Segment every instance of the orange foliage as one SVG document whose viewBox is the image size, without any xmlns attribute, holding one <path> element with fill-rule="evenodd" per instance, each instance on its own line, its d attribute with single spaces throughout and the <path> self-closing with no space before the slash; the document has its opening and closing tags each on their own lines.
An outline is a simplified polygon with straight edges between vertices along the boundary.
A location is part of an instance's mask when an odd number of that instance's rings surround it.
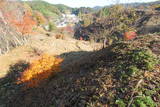
<svg viewBox="0 0 160 107">
<path fill-rule="evenodd" d="M 23 17 L 22 21 L 18 22 L 20 21 L 17 21 L 13 23 L 18 29 L 18 31 L 22 33 L 22 34 L 31 33 L 32 33 L 32 29 L 34 25 L 35 27 L 36 23 L 32 18 L 32 17 L 31 13 L 27 12 L 26 11 Z"/>
<path fill-rule="evenodd" d="M 23 72 L 20 78 L 18 78 L 18 80 L 17 84 L 23 83 L 26 84 L 26 88 L 35 87 L 36 87 L 44 80 L 48 78 L 57 72 L 60 71 L 60 65 L 63 60 L 61 58 L 57 58 L 46 54 L 44 56 L 43 54 L 39 60 L 36 60 L 31 63 L 29 68 Z"/>
<path fill-rule="evenodd" d="M 20 15 L 18 16 L 19 13 L 18 10 L 11 10 L 13 11 L 8 11 L 4 12 L 4 16 L 10 25 L 16 28 L 17 31 L 23 33 L 21 34 L 32 33 L 33 26 L 37 25 L 35 24 L 37 23 L 33 20 L 32 15 L 33 14 L 29 11 L 25 11 L 21 17 Z"/>
<path fill-rule="evenodd" d="M 134 40 L 132 39 L 136 38 L 137 35 L 136 32 L 130 31 L 129 32 L 125 32 L 124 37 L 125 40 Z"/>
<path fill-rule="evenodd" d="M 22 27 L 23 29 L 20 31 L 23 33 L 31 33 L 32 31 L 33 26 L 37 25 L 36 24 L 36 23 L 32 18 L 32 16 L 28 13 L 26 13 L 23 18 L 23 20 L 22 24 L 23 22 Z"/>
</svg>

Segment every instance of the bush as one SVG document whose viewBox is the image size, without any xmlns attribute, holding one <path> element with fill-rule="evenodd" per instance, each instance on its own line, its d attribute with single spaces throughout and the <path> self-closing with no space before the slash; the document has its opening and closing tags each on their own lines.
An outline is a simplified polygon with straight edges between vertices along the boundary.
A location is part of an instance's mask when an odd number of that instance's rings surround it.
<svg viewBox="0 0 160 107">
<path fill-rule="evenodd" d="M 126 105 L 123 100 L 119 99 L 121 100 L 116 100 L 116 102 L 115 102 L 118 106 L 119 107 L 126 107 Z"/>
<path fill-rule="evenodd" d="M 138 68 L 144 70 L 153 70 L 155 66 L 158 62 L 157 63 L 156 57 L 150 50 L 140 49 L 138 50 L 133 50 L 130 54 L 132 62 L 135 63 Z"/>
<path fill-rule="evenodd" d="M 128 73 L 127 74 L 131 76 L 137 73 L 139 70 L 137 67 L 132 65 L 132 67 L 131 65 L 128 69 Z"/>
<path fill-rule="evenodd" d="M 91 20 L 86 18 L 87 19 L 85 19 L 82 21 L 82 25 L 85 27 L 89 26 L 92 22 Z"/>
<path fill-rule="evenodd" d="M 54 37 L 57 39 L 62 39 L 63 40 L 64 39 L 64 35 L 62 34 L 58 34 Z"/>
<path fill-rule="evenodd" d="M 139 49 L 135 49 L 131 46 L 128 44 L 124 43 L 121 43 L 117 44 L 112 48 L 111 53 L 113 59 L 112 59 L 115 63 L 112 65 L 117 69 L 115 70 L 119 72 L 115 75 L 119 75 L 117 76 L 121 78 L 119 79 L 129 78 L 127 77 L 136 76 L 134 75 L 139 74 L 139 71 L 145 71 L 143 70 L 152 71 L 154 68 L 155 70 L 155 67 L 158 63 L 156 55 L 155 55 L 148 49 L 143 49 L 145 48 Z"/>
<path fill-rule="evenodd" d="M 131 107 L 156 107 L 156 104 L 155 103 L 150 96 L 142 96 L 135 98 L 135 100 L 133 102 L 133 103 Z"/>
<path fill-rule="evenodd" d="M 108 16 L 109 14 L 109 9 L 108 8 L 104 8 L 100 10 L 97 14 L 97 16 L 101 18 L 104 17 Z"/>
<path fill-rule="evenodd" d="M 105 38 L 110 39 L 114 42 L 117 41 L 122 40 L 123 36 L 123 35 L 125 32 L 129 32 L 131 31 L 135 32 L 136 28 L 133 26 L 137 20 L 138 20 L 140 16 L 136 11 L 136 10 L 132 8 L 130 9 L 126 9 L 122 6 L 120 5 L 116 5 L 118 6 L 113 6 L 109 8 L 104 8 L 98 12 L 99 13 L 95 16 L 93 15 L 92 17 L 94 18 L 88 17 L 85 18 L 89 20 L 85 20 L 86 26 L 83 26 L 81 27 L 81 31 L 77 29 L 75 34 L 76 38 L 78 38 L 80 34 L 81 35 L 87 34 L 88 35 L 90 40 L 92 39 L 93 40 L 96 42 L 103 42 Z M 128 40 L 135 38 L 136 35 L 132 33 L 128 35 L 127 39 L 130 39 Z M 81 24 L 83 25 L 83 23 Z"/>
<path fill-rule="evenodd" d="M 54 23 L 49 22 L 49 31 L 55 31 L 57 29 Z"/>
</svg>

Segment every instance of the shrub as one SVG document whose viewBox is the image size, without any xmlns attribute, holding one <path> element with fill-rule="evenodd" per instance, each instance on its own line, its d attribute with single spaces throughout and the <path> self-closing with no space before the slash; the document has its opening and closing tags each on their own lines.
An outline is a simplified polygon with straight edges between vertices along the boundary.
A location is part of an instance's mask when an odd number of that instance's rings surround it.
<svg viewBox="0 0 160 107">
<path fill-rule="evenodd" d="M 98 17 L 103 18 L 101 17 L 105 17 L 109 15 L 109 9 L 108 8 L 104 8 L 102 9 L 97 13 Z"/>
<path fill-rule="evenodd" d="M 139 70 L 137 67 L 132 65 L 132 67 L 131 65 L 128 69 L 128 73 L 127 74 L 131 76 L 137 73 Z"/>
<path fill-rule="evenodd" d="M 49 22 L 49 31 L 53 31 L 57 29 L 54 23 Z"/>
<path fill-rule="evenodd" d="M 17 84 L 24 83 L 26 86 L 26 88 L 32 87 L 36 87 L 44 80 L 48 78 L 57 72 L 60 71 L 60 65 L 63 60 L 59 58 L 54 57 L 46 54 L 44 54 L 44 56 L 43 54 L 39 60 L 37 60 L 33 61 L 30 65 L 28 69 L 23 72 L 20 78 L 18 78 L 18 80 Z"/>
<path fill-rule="evenodd" d="M 126 32 L 124 33 L 124 37 L 122 37 L 126 40 L 131 40 L 135 38 L 136 38 L 137 35 L 136 32 L 130 31 L 128 32 Z"/>
<path fill-rule="evenodd" d="M 128 40 L 134 39 L 136 37 L 136 33 L 134 31 L 137 29 L 132 25 L 134 25 L 137 20 L 138 20 L 140 16 L 136 11 L 135 9 L 131 8 L 126 9 L 121 5 L 117 5 L 108 8 L 104 8 L 99 11 L 96 16 L 92 16 L 93 18 L 86 16 L 85 18 L 88 20 L 84 20 L 84 18 L 82 22 L 81 30 L 77 29 L 75 34 L 76 38 L 79 38 L 79 35 L 87 34 L 88 35 L 90 40 L 93 40 L 97 42 L 103 42 L 105 38 L 110 39 L 114 42 L 113 43 L 115 42 L 123 39 L 123 37 Z M 128 33 L 128 34 L 123 36 L 124 33 L 127 32 L 131 32 L 129 31 L 133 31 L 132 33 Z"/>
<path fill-rule="evenodd" d="M 63 40 L 64 39 L 64 35 L 62 34 L 58 34 L 54 37 L 57 39 L 62 39 Z"/>
<path fill-rule="evenodd" d="M 113 58 L 112 58 L 115 63 L 112 65 L 117 69 L 115 70 L 119 72 L 115 74 L 122 79 L 130 77 L 135 75 L 139 73 L 139 71 L 144 71 L 142 70 L 151 71 L 154 69 L 155 69 L 155 68 L 158 63 L 156 55 L 152 53 L 152 51 L 148 49 L 143 48 L 141 49 L 137 49 L 137 48 L 135 49 L 131 46 L 129 44 L 123 43 L 119 43 L 118 45 L 117 43 L 113 49 L 112 47 L 111 54 Z"/>
<path fill-rule="evenodd" d="M 126 107 L 126 105 L 123 100 L 119 99 L 121 100 L 116 100 L 116 102 L 115 102 L 118 106 L 119 107 Z"/>
<path fill-rule="evenodd" d="M 142 96 L 135 98 L 135 100 L 133 102 L 133 103 L 131 107 L 156 107 L 156 104 L 155 103 L 150 96 Z"/>
<path fill-rule="evenodd" d="M 133 50 L 130 54 L 132 61 L 132 62 L 136 64 L 136 65 L 139 69 L 148 70 L 153 70 L 156 64 L 158 63 L 155 56 L 151 51 L 144 49 L 139 49 L 137 50 Z"/>
</svg>

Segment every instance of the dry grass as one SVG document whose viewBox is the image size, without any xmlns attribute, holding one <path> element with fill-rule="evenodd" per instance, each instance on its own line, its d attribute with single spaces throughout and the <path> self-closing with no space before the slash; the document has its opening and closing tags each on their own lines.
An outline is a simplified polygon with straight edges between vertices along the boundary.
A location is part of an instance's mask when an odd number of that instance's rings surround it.
<svg viewBox="0 0 160 107">
<path fill-rule="evenodd" d="M 23 72 L 20 78 L 18 78 L 18 80 L 17 84 L 21 84 L 22 83 L 26 84 L 26 87 L 25 88 L 37 87 L 39 84 L 43 82 L 43 80 L 44 80 L 50 77 L 55 74 L 55 73 L 60 71 L 60 65 L 63 60 L 64 59 L 54 57 L 46 54 L 44 54 L 44 56 L 43 54 L 39 60 L 34 60 L 30 65 L 28 69 Z"/>
<path fill-rule="evenodd" d="M 58 34 L 54 37 L 57 39 L 62 39 L 63 40 L 64 39 L 64 35 L 60 34 Z"/>
<path fill-rule="evenodd" d="M 83 51 L 92 51 L 96 48 L 94 47 L 100 47 L 101 45 L 101 44 L 85 42 L 83 41 L 78 41 L 79 43 L 77 47 L 77 40 L 69 38 L 64 40 L 58 39 L 53 38 L 52 36 L 50 37 L 49 37 L 45 35 L 32 35 L 30 38 L 29 42 L 24 46 L 20 46 L 3 55 L 0 56 L 0 73 L 0 77 L 4 77 L 7 73 L 9 69 L 10 65 L 17 63 L 19 60 L 23 60 L 29 62 L 31 62 L 36 59 L 40 57 L 39 56 L 45 52 L 46 53 L 54 55 L 58 55 L 69 52 L 76 51 L 74 52 Z M 71 56 L 70 54 L 69 59 L 71 58 L 72 60 L 72 54 Z"/>
</svg>

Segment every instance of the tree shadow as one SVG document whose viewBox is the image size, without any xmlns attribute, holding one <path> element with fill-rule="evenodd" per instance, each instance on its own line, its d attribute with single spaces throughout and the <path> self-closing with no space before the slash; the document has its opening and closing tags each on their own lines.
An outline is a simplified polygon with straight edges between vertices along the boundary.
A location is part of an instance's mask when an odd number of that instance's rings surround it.
<svg viewBox="0 0 160 107">
<path fill-rule="evenodd" d="M 17 80 L 20 77 L 21 73 L 30 65 L 26 62 L 24 61 L 20 61 L 15 64 L 11 65 L 10 66 L 8 73 L 4 78 L 0 78 L 0 106 L 8 107 L 8 105 L 12 98 L 13 97 L 18 93 L 20 93 L 18 92 L 22 90 L 21 89 L 22 85 L 18 85 L 16 84 Z"/>
<path fill-rule="evenodd" d="M 9 77 L 12 83 L 13 82 L 17 80 L 17 78 L 19 78 L 21 73 L 26 70 L 29 66 L 29 63 L 28 63 L 24 61 L 19 61 L 19 62 L 15 64 L 10 66 L 8 76 L 7 74 L 8 79 Z"/>
</svg>

